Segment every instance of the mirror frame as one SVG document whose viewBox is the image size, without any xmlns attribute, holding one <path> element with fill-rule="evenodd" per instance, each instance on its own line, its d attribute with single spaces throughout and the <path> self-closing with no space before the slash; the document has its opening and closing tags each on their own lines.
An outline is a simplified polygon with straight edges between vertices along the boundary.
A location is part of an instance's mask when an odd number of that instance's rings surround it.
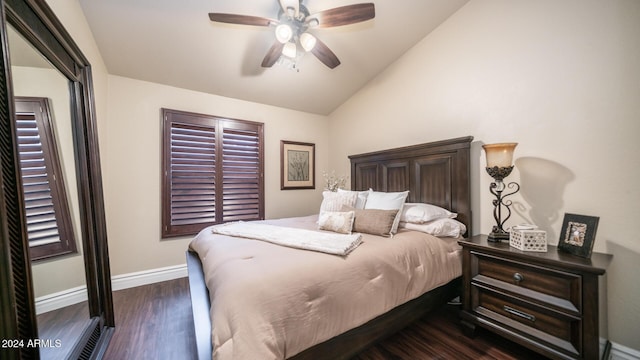
<svg viewBox="0 0 640 360">
<path fill-rule="evenodd" d="M 0 0 L 1 29 L 0 78 L 0 311 L 3 320 L 0 326 L 0 338 L 24 344 L 11 350 L 2 349 L 3 359 L 14 359 L 39 358 L 38 348 L 25 346 L 29 340 L 38 339 L 38 335 L 26 224 L 26 217 L 23 207 L 22 182 L 19 163 L 11 72 L 6 27 L 9 23 L 61 72 L 70 80 L 70 92 L 76 167 L 78 179 L 81 226 L 90 319 L 90 323 L 70 354 L 69 358 L 101 358 L 114 331 L 114 318 L 100 161 L 91 69 L 90 64 L 44 0 Z"/>
</svg>

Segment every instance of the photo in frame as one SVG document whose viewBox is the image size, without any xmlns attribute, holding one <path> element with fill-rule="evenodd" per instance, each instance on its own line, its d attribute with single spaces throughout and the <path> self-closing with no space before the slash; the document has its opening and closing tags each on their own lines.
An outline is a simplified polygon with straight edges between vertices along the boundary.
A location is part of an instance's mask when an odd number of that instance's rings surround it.
<svg viewBox="0 0 640 360">
<path fill-rule="evenodd" d="M 308 189 L 315 189 L 315 144 L 311 143 L 298 142 L 281 140 L 281 190 Z"/>
<path fill-rule="evenodd" d="M 598 224 L 599 217 L 565 213 L 558 246 L 559 250 L 578 256 L 585 258 L 590 258 L 592 251 Z"/>
</svg>

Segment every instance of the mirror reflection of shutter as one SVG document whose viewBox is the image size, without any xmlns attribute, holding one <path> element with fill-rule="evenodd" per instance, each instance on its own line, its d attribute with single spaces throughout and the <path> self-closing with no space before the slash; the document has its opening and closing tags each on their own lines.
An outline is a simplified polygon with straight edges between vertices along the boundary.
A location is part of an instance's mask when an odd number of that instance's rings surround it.
<svg viewBox="0 0 640 360">
<path fill-rule="evenodd" d="M 262 127 L 254 124 L 226 121 L 220 121 L 223 139 L 222 154 L 222 161 L 223 221 L 252 220 L 264 219 L 264 212 L 261 199 L 262 183 L 261 137 Z"/>
<path fill-rule="evenodd" d="M 52 123 L 47 100 L 42 98 L 32 98 L 16 97 L 16 122 L 24 195 L 24 202 L 27 221 L 27 229 L 32 261 L 65 254 L 77 252 L 71 224 L 71 219 L 64 184 L 63 177 L 52 127 Z"/>
<path fill-rule="evenodd" d="M 176 235 L 197 232 L 207 224 L 213 224 L 216 220 L 215 188 L 216 166 L 216 134 L 215 127 L 206 125 L 171 122 L 170 162 L 171 166 L 169 175 L 170 187 L 170 211 L 172 234 Z"/>
</svg>

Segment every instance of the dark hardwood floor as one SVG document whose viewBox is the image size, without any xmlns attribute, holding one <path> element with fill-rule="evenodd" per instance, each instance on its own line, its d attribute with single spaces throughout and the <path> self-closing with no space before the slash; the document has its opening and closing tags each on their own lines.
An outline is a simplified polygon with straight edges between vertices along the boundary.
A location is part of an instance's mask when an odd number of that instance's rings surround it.
<svg viewBox="0 0 640 360">
<path fill-rule="evenodd" d="M 187 278 L 183 278 L 119 291 L 113 293 L 116 318 L 116 330 L 105 355 L 106 360 L 144 359 L 157 360 L 167 359 L 195 360 L 195 350 L 194 335 Z M 471 339 L 463 335 L 457 321 L 457 309 L 453 305 L 448 305 L 413 324 L 399 333 L 381 342 L 358 355 L 355 359 L 366 360 L 475 359 L 541 359 L 542 357 L 518 345 L 481 330 L 476 337 Z"/>
<path fill-rule="evenodd" d="M 492 333 L 478 329 L 478 335 L 472 339 L 464 335 L 458 321 L 458 307 L 449 305 L 422 318 L 400 332 L 385 340 L 378 343 L 357 356 L 353 360 L 390 360 L 423 359 L 476 359 L 480 360 L 499 359 L 538 360 L 546 358 L 538 354 Z"/>
<path fill-rule="evenodd" d="M 116 326 L 115 331 L 105 355 L 103 359 L 122 360 L 134 359 L 147 360 L 189 360 L 196 359 L 194 333 L 188 281 L 187 277 L 174 280 L 132 288 L 113 292 L 113 296 Z"/>
<path fill-rule="evenodd" d="M 59 309 L 41 314 L 37 316 L 38 332 L 38 338 L 53 342 L 54 346 L 40 346 L 40 352 L 41 359 L 47 360 L 52 359 L 65 359 L 72 351 L 78 340 L 90 323 L 88 302 L 85 301 Z"/>
</svg>

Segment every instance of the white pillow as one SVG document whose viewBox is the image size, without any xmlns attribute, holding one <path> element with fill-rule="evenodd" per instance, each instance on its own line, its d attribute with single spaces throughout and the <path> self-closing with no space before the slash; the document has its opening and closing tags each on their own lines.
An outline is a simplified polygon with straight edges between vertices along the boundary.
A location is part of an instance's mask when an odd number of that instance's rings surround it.
<svg viewBox="0 0 640 360">
<path fill-rule="evenodd" d="M 428 222 L 433 220 L 445 218 L 456 218 L 457 214 L 451 212 L 446 209 L 434 205 L 423 203 L 405 203 L 402 210 L 400 221 L 403 222 L 415 223 L 419 224 Z"/>
<path fill-rule="evenodd" d="M 320 214 L 326 211 L 340 211 L 344 205 L 354 207 L 356 202 L 357 194 L 356 192 L 339 192 L 323 191 L 323 200 L 320 209 Z"/>
<path fill-rule="evenodd" d="M 370 189 L 365 205 L 365 209 L 399 210 L 402 209 L 408 195 L 409 191 L 399 192 L 378 192 Z M 396 233 L 400 220 L 401 211 L 398 211 L 391 230 L 392 235 Z"/>
<path fill-rule="evenodd" d="M 353 225 L 354 223 L 355 215 L 354 211 L 340 212 L 329 211 L 325 211 L 319 215 L 318 224 L 320 230 L 326 230 L 344 234 L 351 234 Z"/>
<path fill-rule="evenodd" d="M 367 198 L 371 189 L 366 191 L 352 191 L 348 190 L 338 189 L 338 193 L 356 193 L 357 195 L 357 199 L 354 208 L 359 209 L 364 209 Z"/>
<path fill-rule="evenodd" d="M 420 224 L 404 222 L 400 222 L 400 227 L 408 229 L 422 232 L 440 237 L 461 237 L 466 231 L 466 226 L 462 223 L 456 220 L 449 218 L 443 218 Z"/>
</svg>

